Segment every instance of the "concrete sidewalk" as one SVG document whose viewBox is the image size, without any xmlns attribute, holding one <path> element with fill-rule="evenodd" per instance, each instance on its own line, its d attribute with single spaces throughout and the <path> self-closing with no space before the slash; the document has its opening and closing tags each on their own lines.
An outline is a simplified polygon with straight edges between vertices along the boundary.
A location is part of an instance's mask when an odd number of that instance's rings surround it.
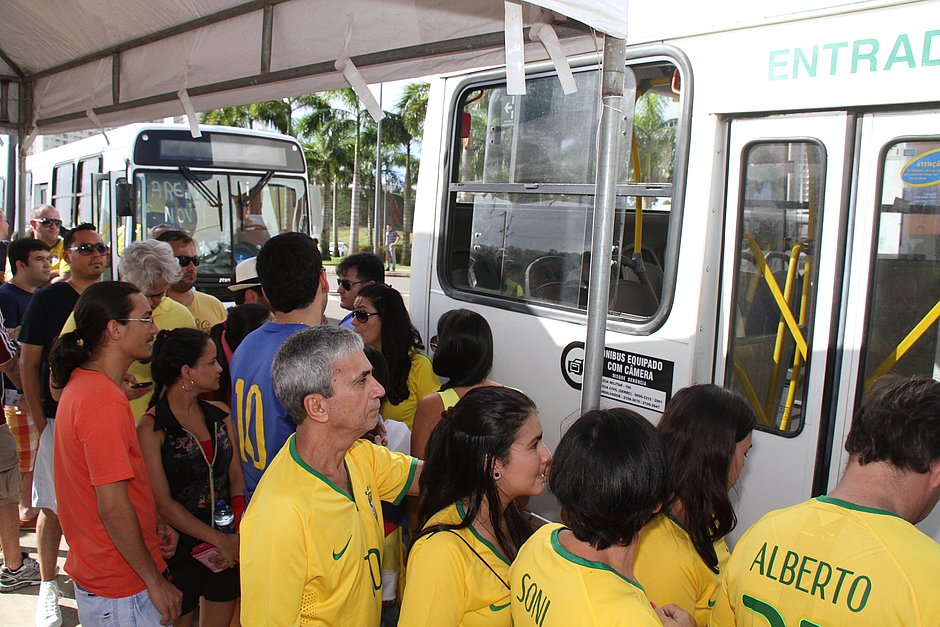
<svg viewBox="0 0 940 627">
<path fill-rule="evenodd" d="M 5 627 L 34 627 L 36 605 L 39 585 L 22 588 L 16 591 L 0 594 L 0 623 Z M 64 563 L 68 546 L 63 539 L 60 545 L 58 564 L 59 572 L 57 579 L 62 595 L 60 602 L 63 620 L 62 627 L 73 627 L 79 624 L 72 581 L 64 571 Z M 22 550 L 30 553 L 31 557 L 36 558 L 36 536 L 34 530 L 21 530 L 20 539 Z"/>
</svg>

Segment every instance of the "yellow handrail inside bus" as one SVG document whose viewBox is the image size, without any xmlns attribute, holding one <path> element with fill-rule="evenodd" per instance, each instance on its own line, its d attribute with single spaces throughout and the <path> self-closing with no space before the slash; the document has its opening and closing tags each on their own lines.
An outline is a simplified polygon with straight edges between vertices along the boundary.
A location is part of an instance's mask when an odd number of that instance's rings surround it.
<svg viewBox="0 0 940 627">
<path fill-rule="evenodd" d="M 747 374 L 736 361 L 733 365 L 733 369 L 735 373 L 742 385 L 746 396 L 754 409 L 760 424 L 767 426 L 772 426 L 771 422 L 766 416 L 751 382 Z"/>
<path fill-rule="evenodd" d="M 643 200 L 641 196 L 636 196 L 635 224 L 634 233 L 634 255 L 642 255 L 643 227 Z M 634 134 L 631 144 L 631 156 L 634 172 L 634 176 L 637 182 L 642 181 L 641 170 L 637 142 Z"/>
<path fill-rule="evenodd" d="M 776 281 L 758 245 L 751 234 L 745 234 L 746 239 L 753 252 L 758 269 L 763 276 L 795 342 L 801 355 L 806 359 L 807 351 L 807 343 Z"/>
<path fill-rule="evenodd" d="M 923 335 L 927 330 L 935 324 L 940 317 L 940 300 L 933 307 L 898 345 L 883 361 L 865 381 L 865 388 L 866 390 L 879 378 L 891 370 L 906 353 Z"/>
<path fill-rule="evenodd" d="M 779 377 L 786 329 L 784 320 L 782 315 L 778 325 L 773 355 L 773 364 L 769 381 L 766 400 L 767 414 L 772 413 L 774 406 L 779 402 L 780 386 Z M 788 310 L 793 288 L 795 281 L 799 257 L 802 247 L 802 243 L 798 243 L 792 247 L 788 263 L 783 295 Z M 785 408 L 784 414 L 788 413 Z M 772 279 L 775 284 L 776 280 Z"/>
<path fill-rule="evenodd" d="M 799 353 L 794 354 L 793 365 L 787 398 L 784 408 L 784 413 L 781 419 L 780 431 L 784 431 L 788 430 L 794 402 L 801 375 L 803 363 L 803 359 Z M 802 290 L 800 306 L 800 318 L 799 323 L 801 327 L 805 327 L 807 321 L 810 281 L 805 278 L 810 276 L 811 270 L 811 256 L 807 255 L 804 262 L 804 279 Z"/>
</svg>

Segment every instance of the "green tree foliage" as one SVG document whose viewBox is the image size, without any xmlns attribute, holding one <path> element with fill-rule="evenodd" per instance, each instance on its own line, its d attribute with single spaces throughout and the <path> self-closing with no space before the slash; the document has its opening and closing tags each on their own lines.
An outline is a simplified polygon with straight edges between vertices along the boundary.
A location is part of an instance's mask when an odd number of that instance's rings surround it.
<svg viewBox="0 0 940 627">
<path fill-rule="evenodd" d="M 351 88 L 318 93 L 208 111 L 201 116 L 202 123 L 279 131 L 299 138 L 304 149 L 311 181 L 321 187 L 324 203 L 324 228 L 321 234 L 321 247 L 326 254 L 332 242 L 332 253 L 338 255 L 338 227 L 349 225 L 349 251 L 359 250 L 359 232 L 363 211 L 371 207 L 375 187 L 374 174 L 376 125 Z M 400 189 L 402 196 L 402 225 L 405 259 L 410 255 L 410 237 L 418 159 L 416 153 L 422 135 L 429 87 L 428 83 L 412 83 L 406 87 L 396 107 L 383 121 L 383 183 L 387 194 Z"/>
</svg>

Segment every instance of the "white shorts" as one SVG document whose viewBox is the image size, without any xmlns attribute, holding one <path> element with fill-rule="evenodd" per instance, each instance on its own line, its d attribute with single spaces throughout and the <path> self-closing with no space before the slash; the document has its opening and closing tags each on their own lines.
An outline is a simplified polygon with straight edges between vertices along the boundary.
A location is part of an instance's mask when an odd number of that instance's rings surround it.
<svg viewBox="0 0 940 627">
<path fill-rule="evenodd" d="M 56 513 L 57 507 L 54 480 L 54 458 L 53 454 L 54 440 L 54 426 L 55 420 L 47 419 L 47 426 L 40 435 L 37 455 L 34 470 L 32 498 L 33 507 L 49 509 Z"/>
</svg>

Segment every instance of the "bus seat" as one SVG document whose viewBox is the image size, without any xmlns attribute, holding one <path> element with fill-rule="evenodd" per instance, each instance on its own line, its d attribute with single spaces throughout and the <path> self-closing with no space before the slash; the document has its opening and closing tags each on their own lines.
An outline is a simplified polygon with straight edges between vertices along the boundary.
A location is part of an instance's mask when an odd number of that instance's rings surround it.
<svg viewBox="0 0 940 627">
<path fill-rule="evenodd" d="M 611 300 L 610 309 L 617 312 L 643 316 L 652 316 L 659 307 L 656 296 L 651 292 L 650 286 L 640 282 L 631 280 L 618 280 L 611 288 Z"/>
<path fill-rule="evenodd" d="M 534 296 L 539 288 L 543 285 L 549 283 L 560 283 L 564 280 L 565 264 L 565 258 L 558 255 L 545 255 L 534 260 L 526 267 L 525 274 L 525 293 Z"/>
</svg>

